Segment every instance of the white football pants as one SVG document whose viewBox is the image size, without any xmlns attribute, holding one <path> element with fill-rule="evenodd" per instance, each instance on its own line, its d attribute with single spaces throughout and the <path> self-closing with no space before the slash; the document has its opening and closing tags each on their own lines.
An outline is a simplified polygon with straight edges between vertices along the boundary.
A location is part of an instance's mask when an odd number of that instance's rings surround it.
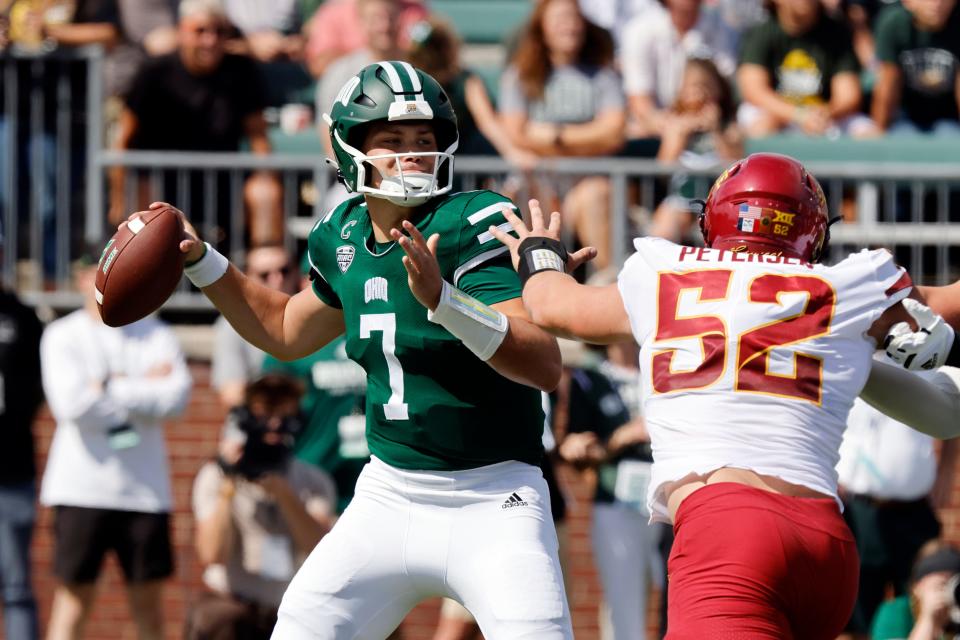
<svg viewBox="0 0 960 640">
<path fill-rule="evenodd" d="M 475 616 L 486 640 L 569 640 L 573 638 L 568 605 L 564 591 L 547 486 L 538 467 L 514 461 L 458 472 L 398 470 L 374 458 L 362 471 L 353 500 L 331 532 L 323 538 L 294 577 L 282 600 L 273 640 L 384 640 L 419 601 L 444 595 L 461 603 Z"/>
</svg>

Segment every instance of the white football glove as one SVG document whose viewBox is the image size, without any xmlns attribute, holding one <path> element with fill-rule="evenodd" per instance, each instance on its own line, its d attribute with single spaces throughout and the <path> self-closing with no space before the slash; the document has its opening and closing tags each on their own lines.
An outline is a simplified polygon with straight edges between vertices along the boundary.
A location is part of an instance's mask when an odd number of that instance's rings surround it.
<svg viewBox="0 0 960 640">
<path fill-rule="evenodd" d="M 914 332 L 906 322 L 895 323 L 889 330 L 883 344 L 887 356 L 896 363 L 906 369 L 911 371 L 928 370 L 938 368 L 944 364 L 952 348 L 955 333 L 954 329 L 928 307 L 913 299 L 907 298 L 901 301 L 905 309 L 916 322 L 919 329 Z"/>
</svg>

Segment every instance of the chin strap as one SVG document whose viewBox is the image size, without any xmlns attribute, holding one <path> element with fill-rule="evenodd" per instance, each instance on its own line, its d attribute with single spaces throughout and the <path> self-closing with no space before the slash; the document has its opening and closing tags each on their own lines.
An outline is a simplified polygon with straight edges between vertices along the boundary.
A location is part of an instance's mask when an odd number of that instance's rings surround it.
<svg viewBox="0 0 960 640">
<path fill-rule="evenodd" d="M 324 162 L 334 168 L 336 173 L 336 180 L 342 185 L 349 191 L 350 191 L 349 185 L 347 184 L 346 179 L 338 164 L 335 161 L 328 157 L 324 157 Z"/>
<path fill-rule="evenodd" d="M 811 261 L 815 263 L 820 261 L 830 242 L 830 227 L 836 223 L 842 221 L 842 216 L 836 216 L 830 219 L 829 218 L 825 231 L 824 240 L 814 256 L 812 256 Z"/>
</svg>

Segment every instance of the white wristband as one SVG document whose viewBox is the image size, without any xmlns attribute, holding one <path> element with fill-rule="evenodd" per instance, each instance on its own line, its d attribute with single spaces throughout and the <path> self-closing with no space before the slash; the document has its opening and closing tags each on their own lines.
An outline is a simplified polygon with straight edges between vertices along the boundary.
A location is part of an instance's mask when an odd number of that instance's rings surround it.
<svg viewBox="0 0 960 640">
<path fill-rule="evenodd" d="M 204 255 L 198 261 L 191 265 L 184 268 L 184 273 L 191 282 L 197 287 L 202 289 L 212 284 L 221 278 L 226 272 L 229 266 L 229 260 L 218 252 L 208 243 L 204 243 L 206 248 Z"/>
<path fill-rule="evenodd" d="M 443 281 L 440 302 L 434 311 L 428 311 L 428 320 L 442 326 L 458 339 L 480 359 L 486 361 L 494 355 L 506 336 L 509 324 L 507 316 L 454 287 L 448 281 Z"/>
</svg>

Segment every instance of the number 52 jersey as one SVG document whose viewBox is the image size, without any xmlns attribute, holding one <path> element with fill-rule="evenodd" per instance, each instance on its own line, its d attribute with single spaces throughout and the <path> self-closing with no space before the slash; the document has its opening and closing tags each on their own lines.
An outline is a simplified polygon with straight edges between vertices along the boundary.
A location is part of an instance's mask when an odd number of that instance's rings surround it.
<svg viewBox="0 0 960 640">
<path fill-rule="evenodd" d="M 479 359 L 443 327 L 427 320 L 427 309 L 410 293 L 403 249 L 394 243 L 376 244 L 364 199 L 360 195 L 344 202 L 316 224 L 307 239 L 315 294 L 327 304 L 343 309 L 346 332 L 346 353 L 367 372 L 367 440 L 371 454 L 396 468 L 416 470 L 461 470 L 512 460 L 538 465 L 542 456 L 543 413 L 539 391 L 508 380 Z M 487 231 L 491 225 L 509 229 L 500 207 L 513 206 L 505 197 L 486 190 L 439 196 L 418 208 L 411 220 L 426 238 L 439 233 L 437 256 L 442 278 L 488 305 L 519 297 L 522 291 L 505 247 Z"/>
<path fill-rule="evenodd" d="M 645 238 L 634 241 L 637 252 L 627 261 L 617 281 L 639 350 L 645 420 L 651 435 L 654 458 L 648 501 L 653 520 L 668 521 L 664 485 L 690 474 L 700 474 L 724 467 L 745 468 L 836 496 L 838 453 L 850 408 L 866 382 L 876 345 L 866 332 L 883 311 L 908 295 L 913 283 L 886 250 L 862 251 L 833 266 L 806 263 L 794 258 L 681 246 L 661 239 Z"/>
</svg>

